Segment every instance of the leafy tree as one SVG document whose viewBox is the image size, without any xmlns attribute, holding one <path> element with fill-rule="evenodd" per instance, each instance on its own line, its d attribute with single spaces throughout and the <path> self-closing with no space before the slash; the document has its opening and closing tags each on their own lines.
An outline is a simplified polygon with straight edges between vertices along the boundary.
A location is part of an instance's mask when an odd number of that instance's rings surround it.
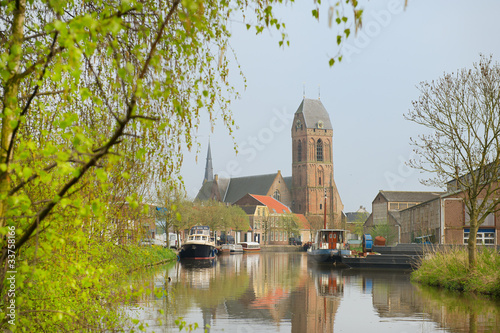
<svg viewBox="0 0 500 333">
<path fill-rule="evenodd" d="M 138 218 L 146 213 L 140 203 L 149 186 L 176 178 L 182 162 L 182 146 L 192 147 L 201 112 L 207 112 L 212 122 L 218 113 L 231 134 L 234 126 L 229 103 L 237 95 L 229 81 L 229 60 L 225 52 L 230 34 L 228 24 L 235 13 L 256 19 L 246 27 L 260 33 L 267 27 L 281 32 L 281 44 L 286 43 L 285 25 L 274 16 L 273 5 L 283 1 L 210 1 L 194 0 L 68 1 L 20 0 L 0 2 L 0 104 L 2 115 L 0 119 L 0 230 L 3 268 L 0 272 L 0 326 L 6 327 L 7 292 L 5 281 L 9 255 L 24 259 L 18 261 L 17 306 L 23 314 L 17 325 L 33 331 L 106 330 L 118 324 L 118 318 L 109 315 L 101 300 L 111 305 L 114 294 L 95 287 L 108 288 L 117 272 L 114 262 L 120 253 L 130 251 L 123 246 L 129 237 L 124 231 L 139 228 L 130 224 L 133 216 Z M 7 234 L 15 228 L 15 254 L 9 254 Z M 353 0 L 354 18 L 357 28 L 361 12 Z M 348 22 L 340 10 L 330 18 L 340 17 L 340 28 Z M 58 282 L 53 287 L 45 285 L 49 280 Z M 41 298 L 47 289 L 51 291 L 50 297 Z M 350 32 L 341 31 L 341 42 Z"/>
<path fill-rule="evenodd" d="M 280 214 L 277 221 L 277 225 L 280 229 L 284 230 L 288 237 L 292 237 L 292 235 L 300 236 L 298 217 L 294 214 Z"/>
<path fill-rule="evenodd" d="M 474 64 L 472 69 L 463 69 L 451 74 L 446 74 L 436 81 L 420 84 L 421 97 L 413 103 L 413 109 L 408 112 L 406 118 L 429 129 L 431 134 L 421 135 L 416 139 L 411 140 L 419 159 L 410 162 L 412 166 L 423 171 L 435 173 L 435 177 L 422 183 L 444 187 L 448 183 L 448 191 L 457 193 L 463 200 L 466 210 L 470 217 L 470 233 L 468 245 L 469 261 L 469 271 L 474 271 L 476 260 L 476 242 L 478 229 L 488 215 L 497 212 L 500 207 L 499 183 L 500 175 L 500 66 L 489 57 L 481 56 L 480 62 Z"/>
<path fill-rule="evenodd" d="M 213 200 L 208 201 L 196 202 L 191 205 L 183 205 L 180 212 L 181 219 L 187 228 L 197 225 L 206 225 L 215 231 L 229 231 L 230 229 L 246 231 L 250 229 L 248 216 L 239 206 L 228 206 L 224 203 Z"/>
<path fill-rule="evenodd" d="M 168 249 L 170 246 L 170 240 L 167 234 L 172 231 L 178 234 L 181 218 L 180 212 L 179 214 L 180 207 L 187 200 L 184 191 L 171 182 L 166 182 L 161 188 L 157 190 L 155 196 L 156 198 L 155 203 L 156 207 L 154 209 L 153 215 L 156 221 L 156 224 L 161 233 L 167 233 L 166 239 Z"/>
<path fill-rule="evenodd" d="M 397 238 L 397 233 L 396 229 L 392 226 L 386 223 L 382 223 L 384 224 L 378 224 L 371 227 L 369 232 L 373 237 L 373 239 L 378 236 L 383 236 L 386 240 L 386 244 L 393 244 L 396 242 Z"/>
</svg>

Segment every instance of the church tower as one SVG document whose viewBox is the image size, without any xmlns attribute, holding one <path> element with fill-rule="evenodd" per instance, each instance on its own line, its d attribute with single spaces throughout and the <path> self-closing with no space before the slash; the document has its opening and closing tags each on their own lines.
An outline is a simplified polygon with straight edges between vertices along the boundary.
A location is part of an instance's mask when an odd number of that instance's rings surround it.
<svg viewBox="0 0 500 333">
<path fill-rule="evenodd" d="M 320 100 L 304 99 L 295 113 L 291 132 L 292 140 L 292 210 L 296 213 L 305 214 L 314 229 L 322 228 L 325 210 L 325 193 L 326 195 L 326 205 L 327 227 L 332 228 L 340 228 L 343 206 L 334 179 L 332 147 L 333 143 L 333 130 L 329 115 Z"/>
</svg>

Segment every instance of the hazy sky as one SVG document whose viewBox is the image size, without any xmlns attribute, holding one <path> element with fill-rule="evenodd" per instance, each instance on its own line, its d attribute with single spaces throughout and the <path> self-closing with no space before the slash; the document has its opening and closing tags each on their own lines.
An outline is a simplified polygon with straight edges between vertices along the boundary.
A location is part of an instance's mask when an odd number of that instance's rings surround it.
<svg viewBox="0 0 500 333">
<path fill-rule="evenodd" d="M 334 175 L 346 212 L 355 211 L 362 205 L 371 211 L 371 202 L 380 190 L 422 191 L 435 190 L 421 185 L 418 180 L 429 176 L 408 168 L 404 163 L 413 155 L 409 139 L 423 133 L 424 129 L 404 119 L 403 115 L 411 108 L 411 101 L 418 98 L 417 84 L 439 78 L 444 73 L 471 66 L 480 59 L 479 54 L 493 55 L 495 62 L 500 58 L 500 19 L 500 1 L 433 0 L 409 1 L 407 9 L 403 10 L 404 0 L 376 1 L 359 1 L 364 9 L 363 28 L 357 37 L 350 38 L 344 48 L 344 60 L 330 69 L 328 59 L 336 53 L 336 30 L 328 28 L 327 17 L 328 5 L 337 1 L 323 1 L 319 23 L 312 18 L 313 0 L 298 0 L 300 2 L 279 10 L 278 16 L 285 20 L 291 45 L 284 48 L 278 48 L 279 34 L 266 32 L 258 37 L 237 22 L 232 23 L 233 36 L 231 42 L 247 80 L 247 89 L 243 89 L 242 81 L 235 76 L 234 85 L 240 88 L 241 98 L 231 105 L 238 128 L 235 135 L 241 152 L 236 156 L 229 136 L 221 122 L 217 122 L 214 133 L 210 133 L 209 120 L 203 119 L 197 137 L 202 146 L 196 163 L 196 154 L 186 152 L 182 173 L 188 194 L 191 198 L 195 197 L 203 181 L 207 143 L 210 134 L 214 173 L 235 177 L 274 173 L 280 170 L 284 176 L 291 176 L 291 125 L 294 113 L 302 101 L 304 85 L 306 98 L 318 98 L 319 89 L 321 100 L 330 116 L 334 132 L 333 137 Z"/>
</svg>

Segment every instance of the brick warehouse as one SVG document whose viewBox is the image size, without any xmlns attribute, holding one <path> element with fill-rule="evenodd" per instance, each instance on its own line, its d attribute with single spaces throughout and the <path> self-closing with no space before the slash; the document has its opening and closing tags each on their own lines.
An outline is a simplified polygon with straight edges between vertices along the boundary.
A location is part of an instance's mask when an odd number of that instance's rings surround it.
<svg viewBox="0 0 500 333">
<path fill-rule="evenodd" d="M 401 242 L 406 243 L 412 242 L 416 237 L 420 236 L 431 235 L 433 243 L 446 244 L 456 244 L 454 245 L 467 244 L 469 233 L 468 215 L 462 198 L 463 193 L 458 193 L 450 193 L 444 194 L 436 198 L 401 211 L 400 214 L 401 236 Z M 477 243 L 483 245 L 495 245 L 500 244 L 500 215 L 498 211 L 496 214 L 490 214 L 479 228 L 477 235 Z"/>
</svg>

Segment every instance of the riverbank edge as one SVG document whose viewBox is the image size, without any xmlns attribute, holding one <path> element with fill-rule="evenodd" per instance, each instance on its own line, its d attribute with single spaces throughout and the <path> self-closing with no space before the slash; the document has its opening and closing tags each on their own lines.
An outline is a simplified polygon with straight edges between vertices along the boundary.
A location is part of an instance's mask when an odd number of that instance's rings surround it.
<svg viewBox="0 0 500 333">
<path fill-rule="evenodd" d="M 479 294 L 492 297 L 496 299 L 500 299 L 500 255 L 495 251 L 491 249 L 484 249 L 477 253 L 477 263 L 475 271 L 471 273 L 468 272 L 468 253 L 466 249 L 460 248 L 443 251 L 429 252 L 422 256 L 418 268 L 411 275 L 411 280 L 420 284 L 467 293 Z"/>
<path fill-rule="evenodd" d="M 134 252 L 127 257 L 136 259 L 132 263 L 133 267 L 126 270 L 127 273 L 131 273 L 142 269 L 159 265 L 178 260 L 177 259 L 177 254 L 173 250 L 164 248 L 157 246 L 151 246 L 149 247 L 144 247 L 130 248 Z"/>
<path fill-rule="evenodd" d="M 303 252 L 304 250 L 303 246 L 297 245 L 261 245 L 261 252 Z"/>
</svg>

